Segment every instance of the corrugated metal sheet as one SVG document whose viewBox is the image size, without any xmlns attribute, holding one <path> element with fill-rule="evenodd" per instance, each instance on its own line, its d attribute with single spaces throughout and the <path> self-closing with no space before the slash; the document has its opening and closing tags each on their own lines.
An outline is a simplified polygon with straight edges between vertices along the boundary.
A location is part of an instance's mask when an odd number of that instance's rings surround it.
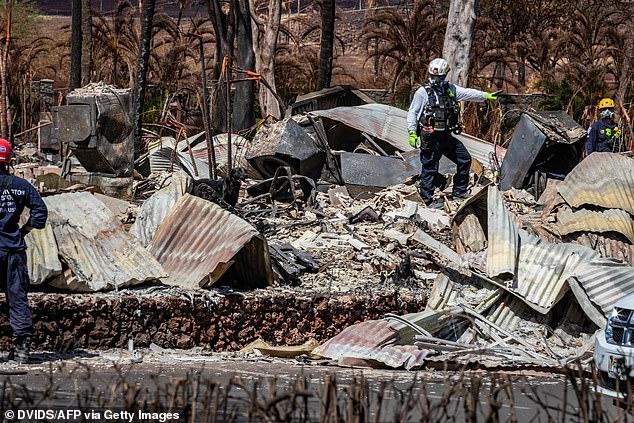
<svg viewBox="0 0 634 423">
<path fill-rule="evenodd" d="M 249 140 L 236 134 L 232 134 L 232 167 L 241 167 L 248 171 L 251 167 L 245 157 L 249 145 Z M 214 143 L 214 147 L 216 158 L 217 171 L 220 176 L 226 176 L 226 169 L 228 152 L 227 149 L 227 143 L 228 137 L 226 133 L 213 136 Z M 196 159 L 208 164 L 207 143 L 204 141 L 192 148 L 193 155 Z"/>
<path fill-rule="evenodd" d="M 616 302 L 626 296 L 634 293 L 634 267 L 624 264 L 615 262 L 609 259 L 597 257 L 583 262 L 578 266 L 575 276 L 591 301 L 598 306 L 604 315 L 608 315 Z"/>
<path fill-rule="evenodd" d="M 25 236 L 28 271 L 31 285 L 39 285 L 50 278 L 60 274 L 63 269 L 58 257 L 58 250 L 57 245 L 51 225 L 47 224 L 45 228 L 40 230 L 35 229 Z"/>
<path fill-rule="evenodd" d="M 557 228 L 560 234 L 564 235 L 576 232 L 617 232 L 622 234 L 628 238 L 630 242 L 634 243 L 634 222 L 628 212 L 618 209 L 613 209 L 602 211 L 583 210 L 573 211 L 568 208 L 560 210 L 557 214 Z"/>
<path fill-rule="evenodd" d="M 169 184 L 155 193 L 141 205 L 137 215 L 137 218 L 130 229 L 130 233 L 145 247 L 149 244 L 159 227 L 178 200 L 186 193 L 191 191 L 192 183 L 192 179 L 182 171 L 177 171 L 172 174 Z"/>
<path fill-rule="evenodd" d="M 176 146 L 175 139 L 171 137 L 164 137 L 151 144 L 148 148 L 149 153 L 148 158 L 150 165 L 150 169 L 152 173 L 164 172 L 181 169 L 185 171 L 196 180 L 205 178 L 209 178 L 209 165 L 205 162 L 195 157 L 193 162 L 184 141 L 179 142 L 178 149 L 181 150 L 185 144 L 185 150 L 174 152 Z"/>
<path fill-rule="evenodd" d="M 209 286 L 214 283 L 234 264 L 233 269 L 236 273 L 237 283 L 253 286 L 265 286 L 271 283 L 272 279 L 270 258 L 266 241 L 254 227 L 239 217 L 206 200 L 186 194 L 178 200 L 165 219 L 147 248 L 169 274 L 165 283 L 190 289 Z"/>
<path fill-rule="evenodd" d="M 551 244 L 527 233 L 526 231 L 518 229 L 505 205 L 499 192 L 496 187 L 490 186 L 489 190 L 488 217 L 489 248 L 487 254 L 487 275 L 494 276 L 505 274 L 513 278 L 506 288 L 525 299 L 530 306 L 541 313 L 547 313 L 567 290 L 566 280 L 575 274 L 577 266 L 580 262 L 597 256 L 596 252 L 580 245 L 563 243 L 559 244 Z"/>
<path fill-rule="evenodd" d="M 502 162 L 505 156 L 507 150 L 503 147 L 497 146 L 471 135 L 464 133 L 453 135 L 462 142 L 472 157 L 480 162 L 484 167 L 489 168 L 491 167 L 490 160 L 491 154 L 496 153 L 499 162 Z"/>
<path fill-rule="evenodd" d="M 339 122 L 387 142 L 399 151 L 404 152 L 413 150 L 407 140 L 407 112 L 398 108 L 381 104 L 369 104 L 355 107 L 339 107 L 331 109 L 311 112 L 312 114 Z M 485 166 L 489 167 L 491 153 L 495 151 L 494 145 L 464 133 L 456 136 L 465 146 L 471 155 Z M 498 148 L 498 158 L 502 160 L 506 150 Z"/>
<path fill-rule="evenodd" d="M 521 296 L 535 309 L 546 314 L 568 289 L 566 280 L 575 274 L 578 264 L 582 261 L 596 256 L 595 252 L 580 245 L 563 243 L 559 244 L 552 244 L 535 237 L 526 238 L 521 235 L 521 246 L 515 276 L 516 287 L 512 290 Z"/>
<path fill-rule="evenodd" d="M 397 345 L 398 334 L 386 320 L 371 320 L 350 326 L 337 335 L 315 349 L 312 353 L 335 360 L 347 358 L 353 358 L 377 361 L 393 368 L 404 368 L 408 370 L 422 366 L 426 357 L 430 354 L 430 351 L 422 350 L 412 345 Z"/>
<path fill-rule="evenodd" d="M 568 174 L 563 183 L 559 185 L 558 190 L 561 195 L 570 206 L 577 208 L 583 205 L 588 204 L 608 208 L 622 209 L 634 215 L 634 159 L 613 153 L 593 153 L 587 157 Z"/>
<path fill-rule="evenodd" d="M 615 302 L 627 295 L 634 293 L 634 267 L 608 259 L 600 257 L 597 252 L 585 246 L 568 243 L 551 244 L 520 230 L 520 247 L 513 273 L 515 285 L 506 288 L 525 299 L 528 305 L 543 313 L 547 313 L 568 288 L 571 278 L 577 280 L 582 291 L 573 289 L 575 295 L 582 305 L 594 304 L 603 315 L 608 315 Z M 489 228 L 496 223 L 494 215 L 499 208 L 496 204 L 500 199 L 495 196 L 490 196 Z M 601 320 L 593 311 L 583 307 L 587 315 L 600 326 Z M 517 230 L 506 226 L 506 232 L 512 232 Z M 502 234 L 489 233 L 502 239 Z M 513 256 L 513 252 L 506 255 Z"/>
<path fill-rule="evenodd" d="M 427 302 L 427 308 L 434 310 L 441 310 L 446 308 L 450 305 L 456 304 L 456 299 L 459 294 L 455 288 L 455 284 L 451 281 L 447 275 L 439 273 L 432 287 L 432 289 Z"/>
<path fill-rule="evenodd" d="M 86 292 L 115 289 L 157 279 L 166 275 L 160 265 L 154 258 L 133 236 L 126 232 L 113 213 L 89 192 L 63 194 L 47 197 L 44 200 L 49 210 L 49 221 L 53 229 L 61 258 L 72 271 L 74 278 L 70 280 L 59 278 L 52 284 L 60 288 Z"/>
<path fill-rule="evenodd" d="M 607 234 L 583 233 L 579 233 L 566 238 L 570 241 L 583 245 L 596 251 L 604 258 L 609 258 L 632 265 L 634 265 L 634 246 L 628 242 L 617 238 L 620 235 Z"/>
<path fill-rule="evenodd" d="M 494 186 L 489 186 L 488 191 L 488 239 L 487 262 L 487 276 L 493 277 L 505 274 L 514 274 L 516 267 L 516 260 L 518 256 L 519 240 L 519 235 L 518 230 L 513 221 L 510 214 L 506 208 L 499 190 Z"/>
</svg>

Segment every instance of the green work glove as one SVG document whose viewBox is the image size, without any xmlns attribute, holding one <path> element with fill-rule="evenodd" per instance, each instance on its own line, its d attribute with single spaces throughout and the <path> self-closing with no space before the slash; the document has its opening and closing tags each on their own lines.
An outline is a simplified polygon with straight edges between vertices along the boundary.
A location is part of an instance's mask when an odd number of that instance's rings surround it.
<svg viewBox="0 0 634 423">
<path fill-rule="evenodd" d="M 409 134 L 409 145 L 414 148 L 418 148 L 420 145 L 420 140 L 415 131 L 410 131 Z"/>
<path fill-rule="evenodd" d="M 485 100 L 490 101 L 496 101 L 497 99 L 497 93 L 485 92 L 484 95 Z"/>
</svg>

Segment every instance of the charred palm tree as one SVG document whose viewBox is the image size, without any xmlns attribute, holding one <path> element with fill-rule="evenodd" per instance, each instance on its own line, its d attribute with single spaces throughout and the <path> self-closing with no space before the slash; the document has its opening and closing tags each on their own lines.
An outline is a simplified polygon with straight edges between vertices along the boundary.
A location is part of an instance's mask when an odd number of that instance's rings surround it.
<svg viewBox="0 0 634 423">
<path fill-rule="evenodd" d="M 385 72 L 391 75 L 390 87 L 393 92 L 402 87 L 408 92 L 424 77 L 428 63 L 433 57 L 441 54 L 446 24 L 446 19 L 442 11 L 438 9 L 434 2 L 427 0 L 420 0 L 415 2 L 411 9 L 382 9 L 375 11 L 366 19 L 363 29 L 363 37 L 368 55 L 367 61 L 379 57 L 379 67 Z"/>
</svg>

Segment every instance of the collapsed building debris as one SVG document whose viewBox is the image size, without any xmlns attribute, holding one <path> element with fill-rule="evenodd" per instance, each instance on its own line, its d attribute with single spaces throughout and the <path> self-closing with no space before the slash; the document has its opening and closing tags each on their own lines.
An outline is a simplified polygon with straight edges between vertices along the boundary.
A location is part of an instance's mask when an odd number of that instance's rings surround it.
<svg viewBox="0 0 634 423">
<path fill-rule="evenodd" d="M 67 105 L 52 107 L 53 124 L 50 133 L 51 141 L 45 144 L 60 144 L 67 147 L 78 160 L 85 171 L 69 175 L 69 180 L 101 187 L 103 192 L 122 198 L 131 198 L 132 173 L 134 162 L 134 143 L 129 110 L 130 99 L 129 90 L 120 89 L 100 83 L 93 83 L 69 93 L 66 98 Z M 64 165 L 65 173 L 69 171 L 67 158 Z"/>
<path fill-rule="evenodd" d="M 298 96 L 293 104 L 289 107 L 291 116 L 292 115 L 319 110 L 331 109 L 336 107 L 349 106 L 356 106 L 375 102 L 361 91 L 348 86 L 336 86 Z"/>
<path fill-rule="evenodd" d="M 420 171 L 419 153 L 406 142 L 406 112 L 379 104 L 356 104 L 322 110 L 311 102 L 310 112 L 263 126 L 252 142 L 232 136 L 233 163 L 243 166 L 251 180 L 236 179 L 235 201 L 228 205 L 197 192 L 197 187 L 223 182 L 210 179 L 209 145 L 230 151 L 220 136 L 208 145 L 203 133 L 188 137 L 157 137 L 136 165 L 143 177 L 134 183 L 134 203 L 86 193 L 47 196 L 52 225 L 29 236 L 29 270 L 34 284 L 48 282 L 50 286 L 79 291 L 109 290 L 151 281 L 173 286 L 165 289 L 194 291 L 220 284 L 243 288 L 283 285 L 285 289 L 342 294 L 414 291 L 427 298 L 427 309 L 403 316 L 393 315 L 352 326 L 312 352 L 347 365 L 382 365 L 412 369 L 440 362 L 502 366 L 555 367 L 587 356 L 592 329 L 602 324 L 614 301 L 634 290 L 633 267 L 611 260 L 597 247 L 587 248 L 596 236 L 619 243 L 622 255 L 632 258 L 634 232 L 631 217 L 630 159 L 621 156 L 593 154 L 576 167 L 571 161 L 555 169 L 556 156 L 576 150 L 583 135 L 565 116 L 555 113 L 525 113 L 509 151 L 462 133 L 459 137 L 473 156 L 473 197 L 461 204 L 444 198 L 444 211 L 425 207 L 413 182 Z M 539 171 L 549 178 L 539 200 L 521 188 Z M 502 178 L 512 178 L 514 186 L 502 193 L 494 186 L 498 161 L 504 159 Z M 605 167 L 625 169 L 617 179 L 597 183 L 586 176 L 605 173 Z M 69 189 L 59 176 L 38 181 L 53 192 Z M 222 176 L 231 177 L 227 158 L 218 157 Z M 530 151 L 530 159 L 516 166 L 522 151 Z M 442 174 L 453 173 L 452 164 L 441 164 Z M 121 223 L 131 224 L 130 234 L 123 231 Z M 452 182 L 449 176 L 441 189 L 449 189 Z M 521 138 L 529 129 L 534 139 Z M 77 221 L 80 212 L 87 222 Z"/>
<path fill-rule="evenodd" d="M 317 143 L 296 121 L 290 117 L 261 129 L 255 136 L 245 157 L 263 179 L 274 177 L 276 170 L 280 167 L 291 167 L 293 173 L 313 178 L 318 179 L 325 162 L 325 152 Z"/>
<path fill-rule="evenodd" d="M 523 112 L 514 132 L 500 169 L 500 188 L 505 191 L 514 188 L 531 188 L 536 199 L 544 189 L 548 178 L 563 179 L 580 161 L 587 132 L 564 111 L 550 112 L 543 112 Z"/>
<path fill-rule="evenodd" d="M 312 352 L 345 364 L 375 366 L 377 362 L 390 367 L 413 369 L 437 362 L 463 364 L 478 364 L 485 367 L 518 366 L 556 367 L 578 359 L 589 359 L 593 341 L 591 334 L 597 326 L 602 327 L 616 301 L 634 292 L 634 267 L 602 257 L 598 252 L 581 245 L 563 242 L 550 243 L 520 227 L 527 223 L 525 215 L 513 216 L 496 186 L 489 186 L 482 194 L 474 196 L 459 209 L 454 221 L 454 236 L 460 239 L 455 244 L 477 246 L 458 254 L 421 230 L 408 237 L 438 255 L 435 261 L 444 269 L 435 281 L 428 300 L 428 311 L 352 326 Z M 611 160 L 633 160 L 610 154 L 594 153 L 561 183 L 555 185 L 560 194 L 583 170 Z M 520 192 L 505 192 L 509 206 L 534 207 L 535 202 Z M 584 211 L 608 217 L 613 215 L 630 225 L 632 219 L 622 214 L 623 210 L 613 209 L 602 212 Z M 592 195 L 604 186 L 585 184 L 587 190 L 573 198 L 598 198 Z M 439 311 L 450 313 L 452 321 L 436 325 L 443 320 L 428 313 Z M 566 216 L 573 204 L 569 204 L 564 211 L 551 210 L 548 216 Z M 581 219 L 576 230 L 587 233 L 597 229 L 591 224 L 584 227 Z M 401 327 L 408 327 L 417 333 L 413 339 L 403 335 Z M 475 236 L 466 230 L 460 230 L 460 225 L 468 225 L 479 234 Z M 621 190 L 624 196 L 631 197 L 634 190 Z M 604 205 L 613 204 L 609 198 L 602 201 Z M 626 207 L 629 201 L 619 202 Z M 416 345 L 420 351 L 411 350 Z M 481 223 L 483 212 L 486 220 Z M 572 224 L 570 219 L 563 224 Z"/>
</svg>

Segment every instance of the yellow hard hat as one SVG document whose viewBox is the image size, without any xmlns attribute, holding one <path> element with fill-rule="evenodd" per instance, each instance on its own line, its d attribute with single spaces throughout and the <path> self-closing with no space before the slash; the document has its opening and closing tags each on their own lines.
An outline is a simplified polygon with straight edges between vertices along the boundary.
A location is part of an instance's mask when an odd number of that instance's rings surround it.
<svg viewBox="0 0 634 423">
<path fill-rule="evenodd" d="M 599 102 L 598 107 L 598 109 L 613 108 L 615 107 L 615 105 L 614 101 L 610 98 L 604 98 Z"/>
</svg>

